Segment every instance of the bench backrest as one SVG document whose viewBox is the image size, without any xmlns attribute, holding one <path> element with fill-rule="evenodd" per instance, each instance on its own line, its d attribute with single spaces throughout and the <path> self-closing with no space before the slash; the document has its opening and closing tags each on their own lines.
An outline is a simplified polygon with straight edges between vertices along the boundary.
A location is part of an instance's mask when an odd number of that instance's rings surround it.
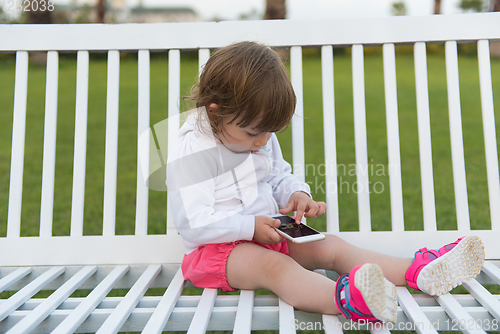
<svg viewBox="0 0 500 334">
<path fill-rule="evenodd" d="M 320 47 L 324 138 L 325 197 L 328 205 L 326 230 L 369 248 L 409 257 L 415 249 L 426 245 L 432 247 L 460 235 L 473 233 L 481 236 L 485 242 L 488 259 L 500 259 L 500 248 L 497 243 L 500 226 L 500 189 L 489 41 L 500 40 L 500 13 L 449 16 L 401 17 L 339 20 L 145 24 L 100 25 L 0 25 L 0 52 L 16 52 L 15 81 L 8 207 L 8 214 L 3 214 L 7 219 L 5 237 L 0 238 L 0 253 L 12 256 L 0 256 L 0 265 L 37 265 L 147 263 L 180 263 L 183 253 L 182 243 L 168 214 L 165 233 L 148 236 L 149 191 L 142 176 L 144 170 L 151 167 L 140 163 L 140 150 L 150 149 L 148 140 L 138 150 L 135 219 L 135 232 L 117 236 L 117 212 L 126 208 L 116 206 L 118 157 L 120 76 L 120 59 L 123 52 L 138 52 L 138 103 L 136 143 L 152 124 L 150 116 L 150 58 L 152 52 L 168 52 L 168 117 L 173 120 L 179 113 L 181 51 L 197 51 L 200 69 L 210 55 L 210 51 L 240 40 L 256 40 L 276 48 L 290 48 L 290 71 L 298 102 L 292 126 L 293 160 L 294 174 L 306 181 L 306 157 L 304 124 L 309 112 L 304 106 L 303 55 L 304 47 Z M 462 42 L 477 43 L 486 170 L 471 173 L 486 172 L 491 223 L 487 228 L 471 231 L 463 138 L 457 44 Z M 431 127 L 426 46 L 430 44 L 444 44 L 445 48 L 451 153 L 457 229 L 444 231 L 438 229 L 434 185 L 433 152 L 431 142 Z M 365 49 L 370 46 L 383 46 L 383 66 L 386 116 L 391 225 L 390 231 L 373 231 L 370 194 L 370 168 L 373 164 L 368 151 L 364 57 Z M 419 164 L 424 227 L 419 231 L 405 231 L 401 151 L 400 142 L 395 47 L 399 45 L 413 45 L 419 158 L 408 164 Z M 107 66 L 104 183 L 103 191 L 102 232 L 98 235 L 84 235 L 85 186 L 90 176 L 86 173 L 89 81 L 89 55 L 93 52 L 107 52 Z M 25 139 L 31 132 L 27 126 L 28 66 L 29 52 L 48 52 L 47 59 L 39 236 L 22 236 L 23 171 L 30 158 L 25 150 Z M 57 125 L 59 56 L 61 52 L 77 52 L 76 97 L 70 227 L 69 236 L 55 236 L 53 225 Z M 342 230 L 339 215 L 338 148 L 348 144 L 336 135 L 336 112 L 346 112 L 335 108 L 333 47 L 347 47 L 352 55 L 352 80 L 355 165 L 357 188 L 358 225 L 356 233 Z M 170 121 L 167 141 L 170 145 L 175 138 L 177 124 Z M 57 160 L 65 153 L 57 151 Z"/>
</svg>

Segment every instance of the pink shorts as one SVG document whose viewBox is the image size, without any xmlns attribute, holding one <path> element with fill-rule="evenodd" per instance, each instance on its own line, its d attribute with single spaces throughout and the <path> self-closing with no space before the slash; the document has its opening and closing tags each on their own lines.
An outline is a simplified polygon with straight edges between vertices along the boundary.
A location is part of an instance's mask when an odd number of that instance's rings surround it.
<svg viewBox="0 0 500 334">
<path fill-rule="evenodd" d="M 205 288 L 218 288 L 224 291 L 238 291 L 228 285 L 226 273 L 226 264 L 230 253 L 237 244 L 245 242 L 249 242 L 257 244 L 265 248 L 289 255 L 288 245 L 285 238 L 281 243 L 276 244 L 264 245 L 254 240 L 250 241 L 239 241 L 227 243 L 210 244 L 205 246 L 201 246 L 192 252 L 184 255 L 183 261 L 181 266 L 183 274 L 185 280 L 191 281 L 196 287 Z"/>
</svg>

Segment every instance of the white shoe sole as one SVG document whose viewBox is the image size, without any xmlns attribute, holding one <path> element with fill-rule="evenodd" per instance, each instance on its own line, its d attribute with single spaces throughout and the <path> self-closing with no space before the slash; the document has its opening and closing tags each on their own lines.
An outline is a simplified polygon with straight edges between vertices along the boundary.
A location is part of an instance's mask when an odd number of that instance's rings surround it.
<svg viewBox="0 0 500 334">
<path fill-rule="evenodd" d="M 439 296 L 448 292 L 457 286 L 474 278 L 482 269 L 484 264 L 485 256 L 484 245 L 478 236 L 468 236 L 460 241 L 453 249 L 444 255 L 426 265 L 419 274 L 416 283 L 420 290 L 430 295 Z"/>
<path fill-rule="evenodd" d="M 380 267 L 375 264 L 366 264 L 356 271 L 354 280 L 355 286 L 361 293 L 367 306 L 370 310 L 374 317 L 384 322 L 390 322 L 395 323 L 396 321 L 398 304 L 397 303 L 397 296 L 396 287 L 390 281 L 386 280 Z"/>
</svg>

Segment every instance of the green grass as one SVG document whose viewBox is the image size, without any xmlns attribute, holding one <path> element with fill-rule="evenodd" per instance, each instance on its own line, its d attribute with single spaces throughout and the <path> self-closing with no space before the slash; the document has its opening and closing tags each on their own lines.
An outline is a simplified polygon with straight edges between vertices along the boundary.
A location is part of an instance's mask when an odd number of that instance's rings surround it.
<svg viewBox="0 0 500 334">
<path fill-rule="evenodd" d="M 365 56 L 365 86 L 371 209 L 374 230 L 389 230 L 391 219 L 382 57 L 378 55 Z M 490 224 L 485 164 L 477 64 L 473 56 L 460 57 L 460 71 L 464 141 L 471 221 L 474 229 L 488 228 Z M 119 147 L 116 234 L 134 234 L 137 150 L 135 142 L 137 135 L 137 64 L 135 58 L 124 55 L 121 62 L 120 83 Z M 84 235 L 93 235 L 102 233 L 106 104 L 106 62 L 101 56 L 90 62 L 87 152 L 84 225 Z M 444 55 L 430 55 L 428 61 L 431 129 L 438 229 L 456 229 L 448 118 Z M 416 107 L 413 65 L 413 57 L 406 55 L 397 56 L 398 99 L 405 225 L 408 230 L 423 230 Z M 351 69 L 350 56 L 337 56 L 334 61 L 335 71 L 335 106 L 338 170 L 339 211 L 341 230 L 357 230 L 357 207 Z M 65 57 L 60 61 L 59 78 L 54 222 L 54 234 L 69 235 L 70 223 L 74 141 L 76 66 L 74 59 Z M 22 236 L 37 236 L 40 212 L 45 92 L 45 67 L 31 65 L 29 71 L 27 114 L 27 125 L 22 214 Z M 315 200 L 325 200 L 324 168 L 320 166 L 324 158 L 320 59 L 315 57 L 304 57 L 304 114 L 306 149 L 306 180 L 311 186 Z M 5 236 L 8 200 L 12 130 L 13 88 L 15 71 L 13 62 L 5 60 L 0 63 L 0 120 L 5 127 L 0 134 L 0 236 Z M 166 58 L 157 57 L 151 60 L 151 125 L 167 118 L 168 62 Z M 166 218 L 166 193 L 150 191 L 149 233 L 164 233 Z M 197 60 L 193 56 L 183 57 L 181 73 L 181 94 L 187 95 L 197 73 Z M 291 129 L 279 134 L 285 158 L 291 162 Z M 494 93 L 498 99 L 500 63 L 494 58 L 492 65 Z M 322 230 L 326 229 L 325 218 L 310 219 L 310 224 Z"/>
<path fill-rule="evenodd" d="M 461 100 L 469 207 L 472 229 L 490 228 L 490 222 L 478 73 L 476 57 L 459 56 Z M 390 198 L 382 57 L 376 53 L 365 57 L 365 81 L 369 171 L 372 184 L 370 200 L 373 230 L 390 230 L 391 222 Z M 116 234 L 134 234 L 137 155 L 137 63 L 134 57 L 122 55 L 120 74 L 120 98 Z M 435 192 L 438 229 L 456 229 L 455 201 L 451 162 L 450 141 L 444 54 L 430 54 L 428 60 L 429 92 Z M 84 235 L 99 235 L 102 231 L 106 105 L 106 63 L 102 56 L 92 56 L 90 66 L 84 229 Z M 423 219 L 413 57 L 409 55 L 397 55 L 398 99 L 405 227 L 409 230 L 423 230 Z M 350 57 L 337 53 L 334 60 L 335 82 L 335 109 L 339 191 L 339 212 L 341 231 L 356 231 L 358 218 L 357 197 L 352 188 L 356 180 L 353 167 L 355 163 L 351 67 Z M 59 77 L 56 166 L 54 212 L 54 235 L 69 235 L 70 227 L 74 143 L 76 72 L 75 57 L 60 57 Z M 34 237 L 39 231 L 41 191 L 45 88 L 45 68 L 30 64 L 29 73 L 21 235 Z M 324 171 L 320 168 L 324 155 L 320 58 L 305 56 L 303 65 L 304 79 L 304 114 L 306 150 L 306 181 L 312 185 L 313 197 L 324 202 Z M 12 129 L 15 64 L 8 58 L 0 58 L 0 123 L 4 125 L 0 134 L 0 237 L 5 236 L 8 204 Z M 151 59 L 151 125 L 167 118 L 168 88 L 168 60 L 164 57 L 158 56 Z M 149 234 L 160 234 L 166 231 L 166 193 L 149 191 Z M 181 95 L 187 95 L 197 73 L 197 59 L 191 55 L 182 59 L 181 78 Z M 500 119 L 500 60 L 492 59 L 493 92 L 496 103 L 495 119 Z M 279 136 L 285 158 L 291 163 L 291 133 L 289 129 Z M 320 230 L 326 230 L 325 216 L 307 222 Z M 199 293 L 199 290 L 189 290 L 185 293 Z"/>
</svg>

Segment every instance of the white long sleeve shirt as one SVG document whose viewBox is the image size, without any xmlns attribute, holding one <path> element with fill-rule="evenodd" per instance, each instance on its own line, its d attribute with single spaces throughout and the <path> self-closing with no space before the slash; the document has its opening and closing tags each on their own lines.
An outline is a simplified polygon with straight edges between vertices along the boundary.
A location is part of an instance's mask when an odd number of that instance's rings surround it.
<svg viewBox="0 0 500 334">
<path fill-rule="evenodd" d="M 200 116 L 196 113 L 189 116 L 179 131 L 178 140 L 169 151 L 167 167 L 167 187 L 175 225 L 183 238 L 186 254 L 205 244 L 232 242 L 240 240 L 252 240 L 254 233 L 255 216 L 278 214 L 279 207 L 284 208 L 293 192 L 303 191 L 310 195 L 310 189 L 307 184 L 299 181 L 291 172 L 291 166 L 283 158 L 277 138 L 274 133 L 266 145 L 254 153 L 247 152 L 239 153 L 230 150 L 217 139 L 198 130 L 195 119 Z"/>
</svg>

